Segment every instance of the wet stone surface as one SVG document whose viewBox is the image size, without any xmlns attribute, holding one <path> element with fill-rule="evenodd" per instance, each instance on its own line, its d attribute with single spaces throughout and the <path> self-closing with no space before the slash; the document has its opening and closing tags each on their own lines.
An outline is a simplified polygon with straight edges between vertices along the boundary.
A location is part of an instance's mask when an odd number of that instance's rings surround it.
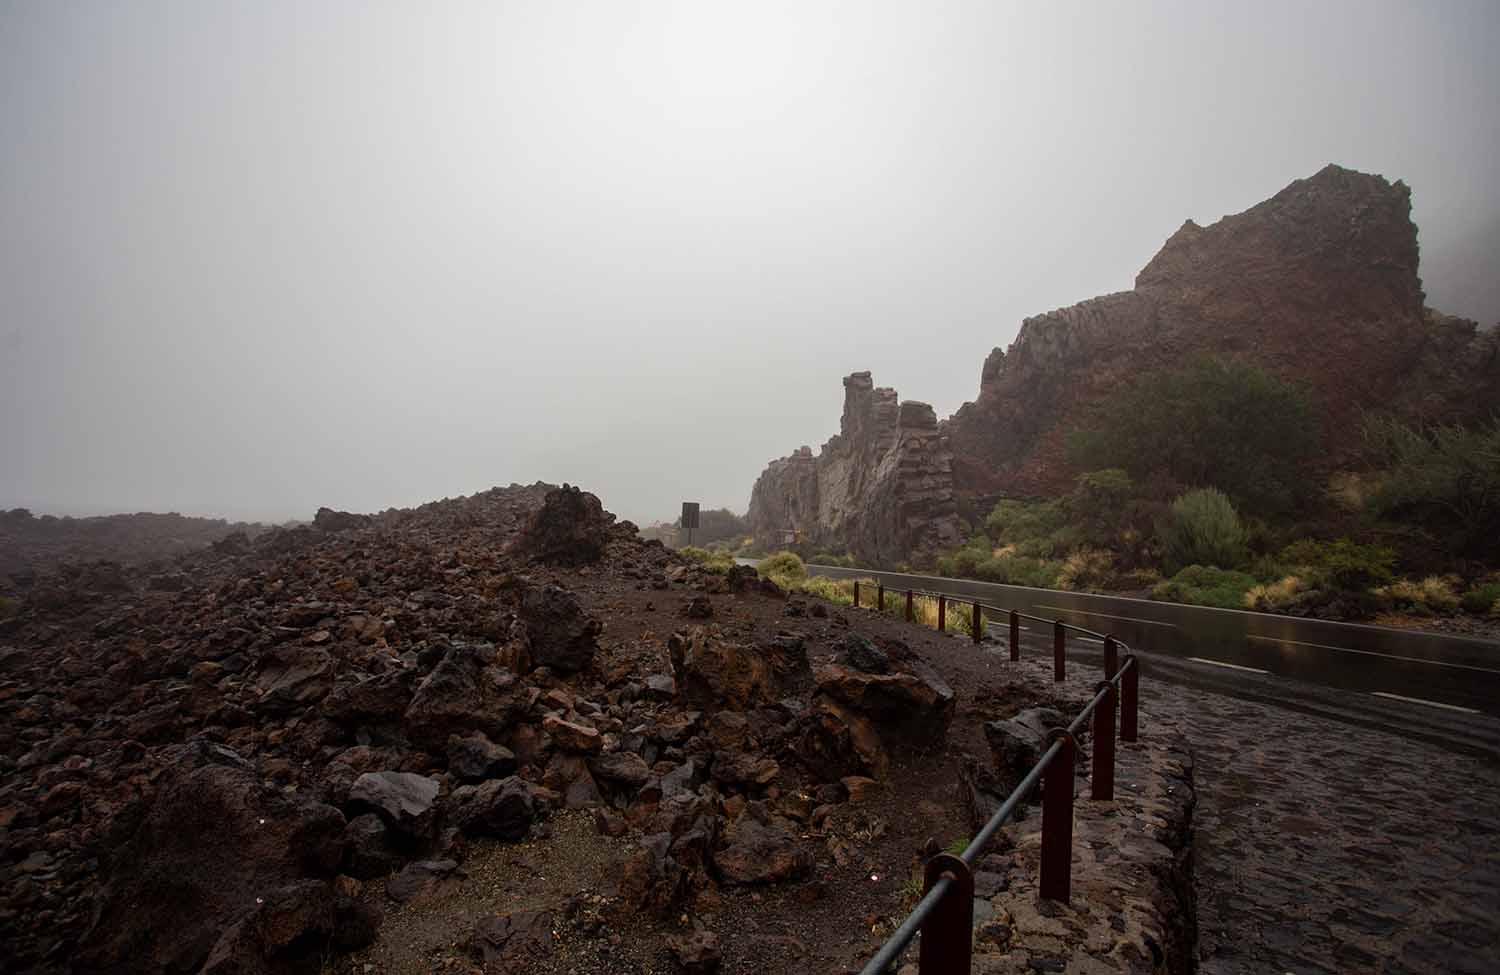
<svg viewBox="0 0 1500 975">
<path fill-rule="evenodd" d="M 1491 973 L 1500 969 L 1500 770 L 1481 760 L 1373 730 L 1179 687 L 1143 685 L 1143 698 L 1153 716 L 1176 725 L 1192 742 L 1199 802 L 1194 818 L 1200 973 L 1207 975 L 1272 972 Z"/>
</svg>

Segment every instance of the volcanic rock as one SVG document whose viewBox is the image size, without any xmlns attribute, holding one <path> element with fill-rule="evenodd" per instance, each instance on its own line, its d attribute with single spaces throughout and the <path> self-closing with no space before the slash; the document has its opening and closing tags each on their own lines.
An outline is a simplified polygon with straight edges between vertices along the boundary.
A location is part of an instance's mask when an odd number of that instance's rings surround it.
<svg viewBox="0 0 1500 975">
<path fill-rule="evenodd" d="M 369 526 L 373 520 L 369 516 L 331 509 L 327 507 L 320 507 L 317 511 L 313 520 L 313 527 L 318 530 L 328 532 L 338 532 L 358 529 Z"/>
<path fill-rule="evenodd" d="M 1056 710 L 1045 708 L 1033 708 L 1022 711 L 1010 719 L 986 722 L 983 729 L 994 759 L 996 770 L 1000 778 L 1000 787 L 994 791 L 1006 795 L 1035 766 L 1047 744 L 1047 734 L 1053 728 L 1066 728 L 1069 720 Z"/>
<path fill-rule="evenodd" d="M 472 941 L 482 958 L 486 972 L 507 975 L 526 971 L 535 961 L 550 957 L 553 945 L 552 918 L 549 913 L 537 911 L 517 911 L 512 913 L 486 915 L 477 922 Z"/>
<path fill-rule="evenodd" d="M 501 737 L 514 721 L 522 706 L 515 696 L 516 677 L 509 671 L 489 664 L 485 653 L 478 647 L 456 644 L 447 649 L 441 660 L 418 687 L 405 713 L 406 730 L 412 741 L 440 754 L 451 735 L 478 730 L 492 737 Z"/>
<path fill-rule="evenodd" d="M 517 767 L 516 757 L 510 750 L 494 743 L 480 731 L 465 736 L 453 735 L 448 740 L 447 751 L 449 771 L 462 782 L 478 782 L 493 778 L 502 778 L 513 773 Z"/>
<path fill-rule="evenodd" d="M 387 882 L 386 893 L 393 900 L 402 903 L 414 900 L 434 892 L 457 871 L 458 865 L 453 859 L 432 861 L 416 861 L 409 864 Z"/>
<path fill-rule="evenodd" d="M 516 545 L 516 551 L 537 561 L 555 565 L 578 566 L 595 562 L 601 557 L 610 538 L 614 516 L 606 512 L 595 495 L 565 484 L 560 488 L 549 491 L 543 504 L 526 527 Z"/>
<path fill-rule="evenodd" d="M 884 739 L 891 742 L 926 747 L 943 743 L 954 713 L 956 698 L 952 689 L 931 669 L 916 662 L 909 662 L 912 671 L 895 673 L 869 673 L 834 664 L 826 665 L 817 672 L 818 689 L 821 693 L 870 718 L 880 729 Z"/>
<path fill-rule="evenodd" d="M 793 822 L 768 814 L 760 803 L 751 803 L 725 833 L 726 845 L 713 853 L 713 865 L 725 883 L 733 885 L 754 885 L 778 883 L 803 879 L 810 874 L 813 864 L 813 856 L 798 845 Z"/>
<path fill-rule="evenodd" d="M 703 930 L 695 930 L 689 934 L 672 938 L 669 944 L 675 958 L 686 975 L 712 975 L 719 970 L 722 960 L 722 952 L 718 936 L 711 931 Z"/>
<path fill-rule="evenodd" d="M 379 815 L 389 828 L 409 839 L 419 841 L 429 839 L 435 831 L 439 785 L 435 779 L 411 773 L 384 771 L 366 773 L 359 776 L 350 791 L 348 800 L 351 810 L 358 812 L 370 811 Z"/>
<path fill-rule="evenodd" d="M 93 922 L 74 961 L 78 972 L 144 973 L 198 971 L 213 954 L 216 971 L 227 971 L 228 958 L 237 959 L 236 971 L 268 972 L 306 952 L 316 956 L 319 940 L 332 934 L 334 898 L 331 880 L 343 854 L 345 819 L 335 808 L 279 791 L 261 782 L 243 758 L 220 746 L 182 745 L 173 764 L 166 766 L 154 799 L 120 818 L 113 826 L 118 840 L 107 847 L 106 882 L 97 899 Z"/>
<path fill-rule="evenodd" d="M 536 804 L 527 783 L 514 776 L 501 780 L 489 780 L 477 786 L 462 786 L 451 795 L 448 820 L 456 827 L 471 835 L 486 835 L 512 842 L 518 842 L 526 837 L 537 814 Z"/>
<path fill-rule="evenodd" d="M 550 585 L 527 589 L 521 600 L 520 614 L 530 638 L 532 660 L 536 666 L 546 666 L 558 673 L 568 674 L 587 669 L 597 649 L 597 638 L 604 628 L 598 620 L 584 612 L 573 594 L 559 587 Z"/>
</svg>

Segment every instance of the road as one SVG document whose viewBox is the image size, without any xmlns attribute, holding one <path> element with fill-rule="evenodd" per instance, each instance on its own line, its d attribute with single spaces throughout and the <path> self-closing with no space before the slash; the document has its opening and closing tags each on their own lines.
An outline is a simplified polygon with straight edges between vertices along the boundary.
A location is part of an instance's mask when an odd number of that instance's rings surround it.
<svg viewBox="0 0 1500 975">
<path fill-rule="evenodd" d="M 1500 642 L 1265 614 L 899 573 L 809 565 L 811 573 L 836 578 L 873 578 L 900 592 L 908 588 L 938 592 L 1110 633 L 1135 648 L 1151 678 L 1392 733 L 1500 763 Z M 1023 620 L 1023 654 L 1052 654 L 1052 628 Z M 1070 633 L 1067 658 L 1095 665 L 1103 658 L 1099 641 Z M 1004 640 L 1003 622 L 991 632 Z"/>
</svg>

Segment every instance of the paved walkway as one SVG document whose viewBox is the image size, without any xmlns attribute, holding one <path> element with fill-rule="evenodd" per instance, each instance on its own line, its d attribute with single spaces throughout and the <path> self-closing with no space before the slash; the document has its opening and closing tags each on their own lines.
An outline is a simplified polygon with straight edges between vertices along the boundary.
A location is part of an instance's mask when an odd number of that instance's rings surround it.
<svg viewBox="0 0 1500 975">
<path fill-rule="evenodd" d="M 1193 743 L 1199 804 L 1194 822 L 1201 972 L 1207 975 L 1276 972 L 1500 973 L 1500 769 L 1484 761 L 1357 726 L 1190 689 L 1146 684 L 1142 694 L 1156 719 L 1176 722 Z"/>
</svg>

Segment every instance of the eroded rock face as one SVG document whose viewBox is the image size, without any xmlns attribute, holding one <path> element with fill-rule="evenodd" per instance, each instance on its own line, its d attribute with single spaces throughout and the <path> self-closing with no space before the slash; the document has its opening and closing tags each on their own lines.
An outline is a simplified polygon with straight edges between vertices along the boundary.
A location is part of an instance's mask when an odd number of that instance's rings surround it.
<svg viewBox="0 0 1500 975">
<path fill-rule="evenodd" d="M 756 482 L 746 517 L 760 544 L 779 548 L 783 529 L 800 528 L 809 544 L 846 550 L 875 565 L 908 560 L 921 564 L 961 541 L 953 483 L 952 455 L 931 407 L 923 402 L 899 402 L 894 389 L 874 387 L 870 372 L 856 372 L 844 378 L 845 400 L 840 433 L 824 444 L 816 458 L 808 446 L 769 465 Z"/>
</svg>

